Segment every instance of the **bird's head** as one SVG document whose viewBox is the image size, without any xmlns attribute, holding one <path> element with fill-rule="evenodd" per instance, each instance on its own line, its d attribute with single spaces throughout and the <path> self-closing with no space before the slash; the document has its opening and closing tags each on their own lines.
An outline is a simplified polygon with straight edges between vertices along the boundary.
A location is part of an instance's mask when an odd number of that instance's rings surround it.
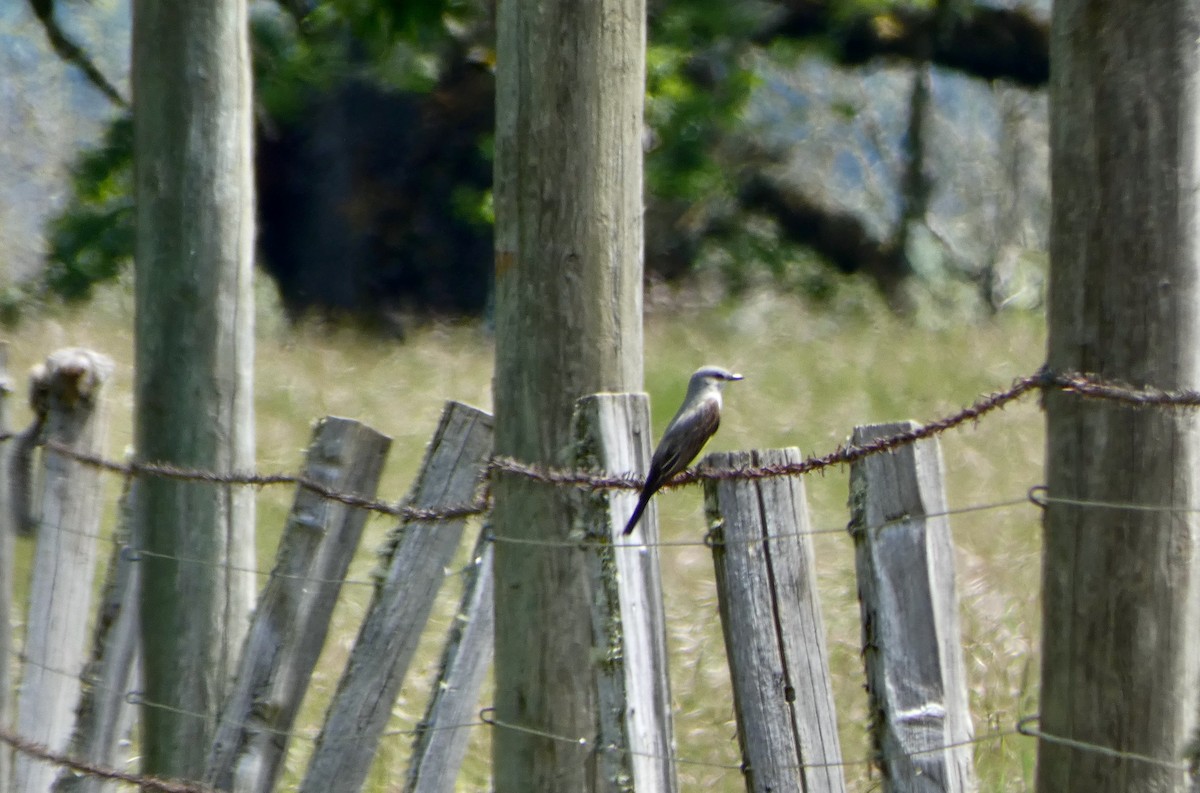
<svg viewBox="0 0 1200 793">
<path fill-rule="evenodd" d="M 719 366 L 707 365 L 700 368 L 692 375 L 689 385 L 689 391 L 694 391 L 699 389 L 715 387 L 719 390 L 727 382 L 745 379 L 741 374 L 733 373 Z"/>
</svg>

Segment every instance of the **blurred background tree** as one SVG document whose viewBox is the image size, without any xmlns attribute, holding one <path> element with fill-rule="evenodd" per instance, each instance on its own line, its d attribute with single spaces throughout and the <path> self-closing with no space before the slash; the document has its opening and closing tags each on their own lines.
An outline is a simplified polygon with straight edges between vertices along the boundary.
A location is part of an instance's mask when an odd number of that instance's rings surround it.
<svg viewBox="0 0 1200 793">
<path fill-rule="evenodd" d="M 646 124 L 646 273 L 652 284 L 702 284 L 726 295 L 761 287 L 794 291 L 831 304 L 867 284 L 898 310 L 933 320 L 973 316 L 1011 306 L 1035 308 L 1042 302 L 1048 201 L 1045 86 L 1048 77 L 1047 0 L 1025 4 L 955 0 L 650 0 Z M 493 114 L 493 0 L 264 0 L 253 5 L 258 125 L 257 172 L 260 209 L 260 264 L 276 282 L 288 314 L 352 315 L 397 332 L 405 314 L 478 315 L 487 311 L 491 265 L 491 140 Z M 132 253 L 127 95 L 128 1 L 25 0 L 0 10 L 0 67 L 13 77 L 0 99 L 7 134 L 0 148 L 0 235 L 9 251 L 3 298 L 12 310 L 44 297 L 83 299 L 94 284 L 118 276 Z"/>
</svg>

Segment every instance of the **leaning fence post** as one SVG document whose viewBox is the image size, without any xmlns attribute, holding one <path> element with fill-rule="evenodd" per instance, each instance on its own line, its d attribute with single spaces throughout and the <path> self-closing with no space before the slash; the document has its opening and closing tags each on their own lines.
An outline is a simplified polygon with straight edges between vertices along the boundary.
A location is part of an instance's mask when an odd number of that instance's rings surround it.
<svg viewBox="0 0 1200 793">
<path fill-rule="evenodd" d="M 315 747 L 301 789 L 301 793 L 341 793 L 359 790 L 369 771 L 370 765 L 444 575 L 444 569 L 459 546 L 466 515 L 452 518 L 404 519 L 394 530 L 383 563 L 386 568 L 365 617 Z M 407 505 L 418 510 L 436 510 L 468 504 L 476 500 L 492 449 L 492 421 L 489 413 L 452 401 L 446 407 Z"/>
<path fill-rule="evenodd" d="M 71 452 L 95 455 L 103 451 L 107 427 L 107 410 L 102 390 L 114 367 L 109 357 L 79 348 L 57 350 L 34 372 L 31 396 L 35 411 L 44 415 L 40 514 L 31 583 L 21 687 L 18 699 L 17 732 L 24 738 L 60 752 L 66 748 L 70 739 L 75 708 L 78 702 L 85 659 L 86 630 L 97 558 L 97 536 L 101 514 L 99 470 L 75 458 Z M 50 787 L 58 770 L 54 766 L 19 753 L 13 762 L 14 790 L 18 793 L 41 793 Z"/>
<path fill-rule="evenodd" d="M 259 598 L 245 641 L 230 694 L 222 707 L 205 771 L 205 780 L 219 789 L 248 793 L 266 793 L 273 789 L 281 770 L 291 730 L 314 667 L 322 650 L 341 584 L 359 543 L 368 511 L 328 497 L 300 483 L 278 547 L 275 566 Z M 315 426 L 303 473 L 304 479 L 335 492 L 374 497 L 392 439 L 356 421 L 328 416 Z"/>
<path fill-rule="evenodd" d="M 958 617 L 953 544 L 947 517 L 940 446 L 935 438 L 862 459 L 852 465 L 850 480 L 851 533 L 854 538 L 863 629 L 863 648 L 875 744 L 886 791 L 971 791 L 977 789 L 970 742 L 973 737 Z M 911 422 L 856 427 L 851 440 L 856 445 L 918 428 Z"/>
<path fill-rule="evenodd" d="M 716 574 L 720 612 L 733 683 L 735 708 L 747 791 L 844 791 L 845 786 L 822 617 L 815 582 L 815 566 L 803 480 L 795 476 L 757 479 L 725 478 L 705 481 L 705 501 Z M 700 465 L 705 472 L 797 463 L 802 459 L 797 448 L 709 454 Z"/>
<path fill-rule="evenodd" d="M 677 790 L 665 623 L 656 527 L 647 515 L 638 542 L 621 534 L 634 505 L 636 490 L 615 491 L 575 490 L 573 534 L 581 539 L 591 587 L 591 618 L 596 669 L 599 765 L 607 790 L 635 789 L 641 793 Z M 577 469 L 620 472 L 646 469 L 649 457 L 649 404 L 644 394 L 597 394 L 578 400 L 573 421 L 573 462 Z"/>
<path fill-rule="evenodd" d="M 70 756 L 103 766 L 118 766 L 117 754 L 121 741 L 131 733 L 137 710 L 128 698 L 129 692 L 139 686 L 141 661 L 138 610 L 140 579 L 135 550 L 129 547 L 131 522 L 129 506 L 137 480 L 129 477 L 120 502 L 118 524 L 114 531 L 113 544 L 91 640 L 92 654 L 83 674 L 84 683 L 70 746 Z M 52 790 L 56 793 L 98 793 L 117 790 L 117 782 L 63 768 L 59 772 Z"/>
<path fill-rule="evenodd" d="M 476 722 L 481 688 L 492 659 L 494 622 L 493 551 L 489 526 L 485 524 L 472 555 L 472 562 L 462 575 L 466 577 L 461 605 L 447 639 L 436 680 L 426 714 L 417 728 L 404 793 L 453 793 L 470 737 L 470 727 Z"/>
</svg>

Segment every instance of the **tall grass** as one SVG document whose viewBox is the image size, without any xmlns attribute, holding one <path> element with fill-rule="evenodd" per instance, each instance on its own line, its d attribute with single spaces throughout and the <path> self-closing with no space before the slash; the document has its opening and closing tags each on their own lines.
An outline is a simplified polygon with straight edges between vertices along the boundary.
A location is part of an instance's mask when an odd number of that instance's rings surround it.
<svg viewBox="0 0 1200 793">
<path fill-rule="evenodd" d="M 741 371 L 747 379 L 727 388 L 724 423 L 709 450 L 797 445 L 805 453 L 824 453 L 846 440 L 855 424 L 939 417 L 1035 369 L 1042 360 L 1044 329 L 1038 317 L 1011 314 L 985 324 L 939 329 L 924 328 L 870 308 L 837 313 L 811 311 L 795 301 L 760 294 L 737 304 L 659 310 L 647 317 L 645 368 L 657 435 L 675 409 L 690 372 L 702 363 L 718 363 Z M 403 344 L 317 324 L 286 325 L 268 296 L 260 305 L 256 385 L 258 468 L 265 471 L 298 469 L 313 421 L 326 413 L 358 418 L 395 438 L 380 494 L 395 501 L 404 495 L 446 398 L 489 408 L 493 342 L 478 324 L 437 324 L 415 329 Z M 976 734 L 1011 728 L 1018 716 L 1034 710 L 1037 657 L 1039 569 L 1038 515 L 1031 506 L 1020 504 L 953 516 L 964 639 Z M 682 789 L 743 790 L 709 551 L 703 545 L 702 497 L 694 487 L 659 495 L 663 537 L 698 543 L 662 549 L 678 754 Z M 942 438 L 950 506 L 959 509 L 1019 498 L 1042 479 L 1042 421 L 1032 399 Z M 868 790 L 878 786 L 864 760 L 869 753 L 852 545 L 848 535 L 837 531 L 815 536 L 821 595 L 850 790 Z M 114 287 L 83 308 L 61 309 L 27 323 L 9 337 L 12 369 L 19 373 L 57 347 L 79 344 L 107 353 L 117 361 L 110 456 L 121 456 L 131 443 L 132 301 L 125 287 Z M 458 603 L 458 576 L 450 569 L 446 587 L 372 773 L 373 790 L 396 789 L 406 761 L 411 729 L 420 718 L 442 635 Z M 348 584 L 302 715 L 301 731 L 314 735 L 370 598 L 370 587 Z M 979 743 L 975 753 L 983 790 L 1008 791 L 1031 787 L 1033 745 L 1011 736 Z M 814 527 L 840 529 L 846 525 L 847 471 L 837 470 L 806 481 Z M 268 572 L 292 493 L 270 488 L 259 496 L 259 567 Z M 488 728 L 476 727 L 459 790 L 488 790 Z M 366 582 L 389 522 L 372 517 L 350 578 Z M 294 740 L 287 780 L 299 779 L 311 742 Z"/>
</svg>

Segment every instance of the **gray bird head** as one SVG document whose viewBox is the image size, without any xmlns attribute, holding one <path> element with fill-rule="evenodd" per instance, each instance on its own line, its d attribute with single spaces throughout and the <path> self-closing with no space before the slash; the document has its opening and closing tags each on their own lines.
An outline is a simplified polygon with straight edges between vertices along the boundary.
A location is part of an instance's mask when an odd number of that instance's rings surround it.
<svg viewBox="0 0 1200 793">
<path fill-rule="evenodd" d="M 729 371 L 719 366 L 707 365 L 698 369 L 691 377 L 688 390 L 689 395 L 712 388 L 719 390 L 726 382 L 742 380 L 744 376 Z"/>
</svg>

